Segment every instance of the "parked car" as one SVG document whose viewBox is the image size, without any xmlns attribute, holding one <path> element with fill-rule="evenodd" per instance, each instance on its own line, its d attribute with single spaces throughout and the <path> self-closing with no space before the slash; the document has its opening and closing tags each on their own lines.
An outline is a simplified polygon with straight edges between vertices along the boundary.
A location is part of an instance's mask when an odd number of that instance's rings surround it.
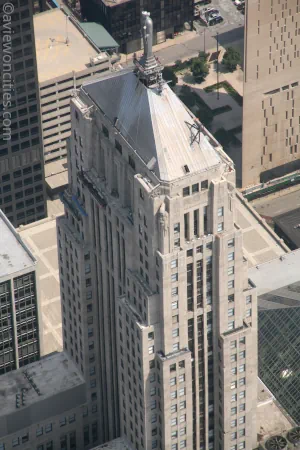
<svg viewBox="0 0 300 450">
<path fill-rule="evenodd" d="M 220 23 L 224 20 L 222 16 L 220 14 L 212 13 L 209 18 L 208 21 L 208 25 L 210 26 Z"/>
</svg>

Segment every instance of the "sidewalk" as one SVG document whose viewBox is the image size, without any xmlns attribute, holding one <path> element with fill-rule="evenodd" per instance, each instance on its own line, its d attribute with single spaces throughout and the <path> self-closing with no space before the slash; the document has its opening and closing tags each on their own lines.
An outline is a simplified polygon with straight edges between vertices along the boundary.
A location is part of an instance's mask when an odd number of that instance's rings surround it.
<svg viewBox="0 0 300 450">
<path fill-rule="evenodd" d="M 195 38 L 198 34 L 197 32 L 193 30 L 194 31 L 185 31 L 181 33 L 172 39 L 168 39 L 165 41 L 159 44 L 153 46 L 153 52 L 154 54 L 164 49 L 169 48 L 176 45 L 185 43 Z M 129 54 L 120 54 L 121 58 L 120 63 L 125 63 L 133 59 L 134 52 Z M 143 54 L 143 50 L 140 50 L 136 52 L 136 56 L 141 56 Z"/>
</svg>

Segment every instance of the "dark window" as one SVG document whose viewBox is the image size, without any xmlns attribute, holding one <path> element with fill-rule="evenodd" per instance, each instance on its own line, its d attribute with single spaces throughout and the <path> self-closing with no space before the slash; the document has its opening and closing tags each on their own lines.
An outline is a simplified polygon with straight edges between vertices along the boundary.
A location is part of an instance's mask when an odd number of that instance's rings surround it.
<svg viewBox="0 0 300 450">
<path fill-rule="evenodd" d="M 208 180 L 205 180 L 201 182 L 201 190 L 205 190 L 208 189 Z"/>
<path fill-rule="evenodd" d="M 183 197 L 189 196 L 190 194 L 190 187 L 187 187 L 183 188 Z"/>
<path fill-rule="evenodd" d="M 130 166 L 135 170 L 135 162 L 131 156 L 129 156 L 129 160 L 128 161 Z"/>
<path fill-rule="evenodd" d="M 119 152 L 120 153 L 122 154 L 122 147 L 120 143 L 116 140 L 115 141 L 115 147 Z"/>
<path fill-rule="evenodd" d="M 195 183 L 197 184 L 193 184 L 192 187 L 192 193 L 196 193 L 199 192 L 199 183 Z"/>
<path fill-rule="evenodd" d="M 102 126 L 102 130 L 105 137 L 109 138 L 109 132 L 107 128 L 103 125 Z"/>
</svg>

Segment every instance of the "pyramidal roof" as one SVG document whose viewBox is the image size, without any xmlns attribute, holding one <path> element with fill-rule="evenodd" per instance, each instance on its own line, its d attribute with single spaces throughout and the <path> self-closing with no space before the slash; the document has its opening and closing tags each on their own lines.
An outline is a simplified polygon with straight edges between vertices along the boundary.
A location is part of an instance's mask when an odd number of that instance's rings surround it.
<svg viewBox="0 0 300 450">
<path fill-rule="evenodd" d="M 135 70 L 118 72 L 96 81 L 92 81 L 83 85 L 82 89 L 114 124 L 117 130 L 161 181 L 171 181 L 183 177 L 187 174 L 207 170 L 222 163 L 221 155 L 211 144 L 207 135 L 201 131 L 201 125 L 197 125 L 193 116 L 169 87 L 162 79 L 162 67 L 153 54 L 152 48 L 153 32 L 153 24 L 148 12 L 142 11 L 142 32 L 144 44 L 144 55 L 139 61 L 135 59 Z"/>
<path fill-rule="evenodd" d="M 82 88 L 94 102 L 116 126 L 118 131 L 143 160 L 147 165 L 151 160 L 156 162 L 150 167 L 161 181 L 170 181 L 185 176 L 187 172 L 185 167 L 187 166 L 189 174 L 206 170 L 222 163 L 221 157 L 217 150 L 211 145 L 207 136 L 200 131 L 197 139 L 194 118 L 166 83 L 161 87 L 146 87 L 133 72 L 120 72 L 106 78 L 84 84 Z"/>
</svg>

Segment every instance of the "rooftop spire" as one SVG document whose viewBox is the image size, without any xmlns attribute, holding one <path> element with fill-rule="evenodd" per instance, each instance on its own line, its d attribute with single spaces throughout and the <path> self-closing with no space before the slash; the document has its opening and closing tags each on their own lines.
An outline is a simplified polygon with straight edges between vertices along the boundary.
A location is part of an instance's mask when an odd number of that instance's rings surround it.
<svg viewBox="0 0 300 450">
<path fill-rule="evenodd" d="M 153 54 L 152 48 L 153 44 L 153 23 L 149 12 L 143 11 L 142 13 L 141 22 L 142 28 L 141 30 L 143 39 L 144 49 L 144 54 L 139 60 L 135 59 L 134 62 L 136 67 L 136 71 L 139 77 L 144 83 L 148 87 L 157 84 L 161 86 L 163 81 L 162 80 L 162 71 L 163 67 L 157 59 Z"/>
</svg>

